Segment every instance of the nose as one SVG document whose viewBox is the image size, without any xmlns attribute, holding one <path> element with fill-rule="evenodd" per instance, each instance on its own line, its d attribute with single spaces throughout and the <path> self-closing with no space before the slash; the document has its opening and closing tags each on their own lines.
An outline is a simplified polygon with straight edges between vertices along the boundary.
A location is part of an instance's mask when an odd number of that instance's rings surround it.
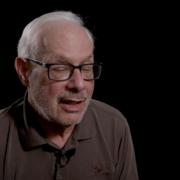
<svg viewBox="0 0 180 180">
<path fill-rule="evenodd" d="M 79 69 L 74 69 L 74 71 L 71 77 L 68 81 L 67 84 L 67 88 L 78 92 L 84 90 L 85 88 L 85 82 L 83 78 L 82 77 L 81 73 Z"/>
</svg>

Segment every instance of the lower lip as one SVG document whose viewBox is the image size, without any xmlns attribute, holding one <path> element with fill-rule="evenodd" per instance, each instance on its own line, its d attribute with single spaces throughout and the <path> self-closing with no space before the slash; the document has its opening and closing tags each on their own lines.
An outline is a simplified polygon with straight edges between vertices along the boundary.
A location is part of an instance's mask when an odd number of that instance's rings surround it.
<svg viewBox="0 0 180 180">
<path fill-rule="evenodd" d="M 74 104 L 72 104 L 60 103 L 61 107 L 65 110 L 69 112 L 76 112 L 81 110 L 83 106 L 83 102 L 81 102 L 77 104 L 72 105 Z"/>
</svg>

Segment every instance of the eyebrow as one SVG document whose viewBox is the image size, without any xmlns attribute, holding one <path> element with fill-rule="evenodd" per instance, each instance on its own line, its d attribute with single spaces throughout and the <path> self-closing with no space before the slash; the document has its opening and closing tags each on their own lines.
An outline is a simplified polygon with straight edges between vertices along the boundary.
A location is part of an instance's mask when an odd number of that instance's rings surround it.
<svg viewBox="0 0 180 180">
<path fill-rule="evenodd" d="M 60 63 L 68 63 L 68 58 L 63 55 L 57 55 L 56 53 L 55 57 L 55 61 L 56 60 Z M 92 52 L 90 55 L 85 58 L 84 59 L 82 62 L 82 63 L 89 62 L 94 55 Z"/>
</svg>

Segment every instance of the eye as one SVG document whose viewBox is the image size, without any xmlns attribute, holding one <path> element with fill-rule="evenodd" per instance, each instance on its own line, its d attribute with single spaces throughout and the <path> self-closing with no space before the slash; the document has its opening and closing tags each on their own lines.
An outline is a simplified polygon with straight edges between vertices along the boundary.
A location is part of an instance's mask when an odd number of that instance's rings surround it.
<svg viewBox="0 0 180 180">
<path fill-rule="evenodd" d="M 85 65 L 87 66 L 82 66 L 81 70 L 84 71 L 92 71 L 92 65 Z"/>
<path fill-rule="evenodd" d="M 64 71 L 69 69 L 66 68 L 56 68 L 52 70 L 59 71 Z"/>
<path fill-rule="evenodd" d="M 52 66 L 51 69 L 54 71 L 61 71 L 59 72 L 64 71 L 69 71 L 70 69 L 70 67 L 66 65 L 54 65 L 56 66 Z"/>
</svg>

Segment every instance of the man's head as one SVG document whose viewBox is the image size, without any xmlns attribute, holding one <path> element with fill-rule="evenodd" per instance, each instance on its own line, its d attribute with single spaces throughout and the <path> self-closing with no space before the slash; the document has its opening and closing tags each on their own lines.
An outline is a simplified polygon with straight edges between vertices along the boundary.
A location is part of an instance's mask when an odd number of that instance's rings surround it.
<svg viewBox="0 0 180 180">
<path fill-rule="evenodd" d="M 68 64 L 76 66 L 89 63 L 94 63 L 93 50 L 93 38 L 90 32 L 84 27 L 81 19 L 77 16 L 69 12 L 56 12 L 52 13 L 46 14 L 36 19 L 26 26 L 18 45 L 18 57 L 16 58 L 15 65 L 17 72 L 22 82 L 28 88 L 28 101 L 44 119 L 64 125 L 73 125 L 79 123 L 86 110 L 92 95 L 94 87 L 94 80 L 90 81 L 84 80 L 79 69 L 75 69 L 70 79 L 63 81 L 53 81 L 48 78 L 48 69 L 37 64 L 32 64 L 26 59 L 31 58 L 47 64 L 56 63 Z"/>
</svg>

